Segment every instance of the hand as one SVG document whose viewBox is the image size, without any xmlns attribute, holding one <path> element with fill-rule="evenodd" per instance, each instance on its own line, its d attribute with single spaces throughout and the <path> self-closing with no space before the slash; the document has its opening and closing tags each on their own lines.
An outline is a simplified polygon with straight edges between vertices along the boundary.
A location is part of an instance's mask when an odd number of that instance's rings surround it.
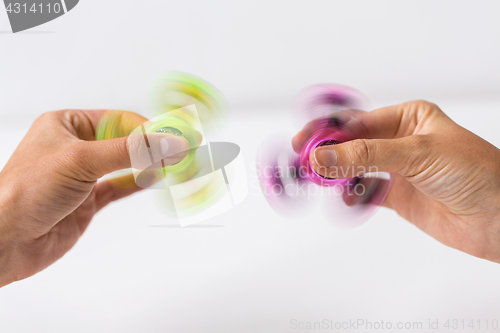
<svg viewBox="0 0 500 333">
<path fill-rule="evenodd" d="M 111 202 L 139 191 L 140 187 L 136 186 L 132 174 L 115 179 L 96 182 L 99 178 L 113 171 L 132 167 L 129 153 L 134 149 L 142 149 L 137 142 L 126 137 L 132 130 L 148 120 L 131 112 L 119 111 L 123 124 L 128 124 L 130 128 L 122 128 L 123 137 L 110 140 L 94 141 L 97 124 L 107 111 L 103 110 L 84 111 L 80 110 L 66 110 L 46 113 L 36 120 L 0 174 L 1 189 L 0 194 L 0 287 L 10 283 L 30 276 L 47 267 L 65 254 L 76 242 L 85 230 L 94 215 L 101 209 Z M 173 164 L 181 161 L 189 148 L 187 140 L 182 137 L 166 134 L 155 134 L 154 138 L 158 139 L 167 164 Z"/>
<path fill-rule="evenodd" d="M 455 123 L 434 104 L 423 101 L 415 101 L 383 108 L 367 113 L 348 110 L 348 121 L 361 128 L 362 135 L 359 139 L 336 145 L 319 147 L 310 154 L 311 168 L 326 177 L 329 173 L 343 175 L 337 169 L 351 167 L 367 170 L 371 167 L 376 167 L 380 171 L 395 172 L 394 183 L 384 205 L 394 210 L 401 216 L 446 245 L 475 256 L 500 263 L 500 150 L 486 141 Z M 298 152 L 307 140 L 315 122 L 311 122 L 295 136 L 292 142 L 294 149 Z"/>
</svg>

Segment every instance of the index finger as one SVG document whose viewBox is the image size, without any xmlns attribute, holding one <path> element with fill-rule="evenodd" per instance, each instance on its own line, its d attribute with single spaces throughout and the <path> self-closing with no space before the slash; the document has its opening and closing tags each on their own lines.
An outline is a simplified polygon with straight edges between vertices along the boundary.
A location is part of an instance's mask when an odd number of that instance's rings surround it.
<svg viewBox="0 0 500 333">
<path fill-rule="evenodd" d="M 355 124 L 357 123 L 359 118 L 367 113 L 359 110 L 350 109 L 346 109 L 338 112 L 333 113 L 327 117 L 323 117 L 315 119 L 306 124 L 302 130 L 292 139 L 292 146 L 295 152 L 300 153 L 302 147 L 307 141 L 324 120 L 327 119 L 330 127 L 340 129 L 346 126 L 356 126 Z"/>
<path fill-rule="evenodd" d="M 443 114 L 436 105 L 425 101 L 412 101 L 396 105 L 380 108 L 370 112 L 365 112 L 354 110 L 346 110 L 332 115 L 340 118 L 341 120 L 347 118 L 345 126 L 351 126 L 357 128 L 358 139 L 391 139 L 404 137 L 414 134 L 420 130 L 424 130 L 424 121 L 430 113 L 437 111 Z M 303 145 L 310 137 L 318 120 L 313 120 L 304 127 L 292 140 L 292 145 L 294 150 L 299 153 Z"/>
<path fill-rule="evenodd" d="M 433 116 L 442 117 L 444 114 L 437 105 L 423 100 L 418 100 L 381 108 L 361 115 L 359 119 L 360 125 L 364 128 L 366 136 L 359 139 L 393 139 L 400 138 L 416 134 L 422 134 L 426 132 L 426 125 L 436 118 Z"/>
<path fill-rule="evenodd" d="M 65 110 L 48 113 L 51 119 L 56 121 L 64 126 L 71 135 L 81 140 L 92 141 L 97 139 L 96 134 L 101 136 L 101 139 L 105 139 L 118 138 L 127 136 L 138 126 L 148 120 L 144 117 L 134 112 L 117 110 Z"/>
</svg>

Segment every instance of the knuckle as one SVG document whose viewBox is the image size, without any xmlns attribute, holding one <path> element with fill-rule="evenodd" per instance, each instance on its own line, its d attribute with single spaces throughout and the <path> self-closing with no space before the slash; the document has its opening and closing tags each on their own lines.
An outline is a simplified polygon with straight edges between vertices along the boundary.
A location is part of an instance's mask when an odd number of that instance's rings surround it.
<svg viewBox="0 0 500 333">
<path fill-rule="evenodd" d="M 34 123 L 39 123 L 37 124 L 44 123 L 45 123 L 49 121 L 52 121 L 55 117 L 54 111 L 50 111 L 52 112 L 45 112 L 43 113 L 35 119 Z"/>
<path fill-rule="evenodd" d="M 126 150 L 129 156 L 131 164 L 133 168 L 142 170 L 148 168 L 152 162 L 150 158 L 148 147 L 145 140 L 145 136 L 142 134 L 133 134 L 128 137 L 127 140 L 122 143 L 125 147 L 119 148 Z"/>
<path fill-rule="evenodd" d="M 432 141 L 429 137 L 428 135 L 413 135 L 411 138 L 413 147 L 416 149 L 427 150 L 430 148 Z"/>
<path fill-rule="evenodd" d="M 362 139 L 358 139 L 353 141 L 352 140 L 350 154 L 353 161 L 353 162 L 358 161 L 362 163 L 368 163 L 372 160 L 373 156 L 373 152 L 372 145 L 368 140 Z"/>
<path fill-rule="evenodd" d="M 70 157 L 71 161 L 73 161 L 77 163 L 83 163 L 87 161 L 87 156 L 85 148 L 80 144 L 73 144 L 75 145 L 70 145 L 66 150 L 66 154 Z"/>
<path fill-rule="evenodd" d="M 414 104 L 420 108 L 430 108 L 435 107 L 435 104 L 426 100 L 421 99 L 413 102 Z"/>
<path fill-rule="evenodd" d="M 401 171 L 407 174 L 418 174 L 426 168 L 432 155 L 431 152 L 434 151 L 434 143 L 432 139 L 429 135 L 413 135 L 405 140 L 406 151 L 405 154 L 405 163 L 401 164 L 404 166 Z"/>
<path fill-rule="evenodd" d="M 71 112 L 71 110 L 61 110 L 57 111 L 51 111 L 45 112 L 40 115 L 35 119 L 33 123 L 39 126 L 47 126 L 56 122 L 60 120 L 62 116 L 69 112 Z"/>
<path fill-rule="evenodd" d="M 75 143 L 65 148 L 61 153 L 60 158 L 64 166 L 65 172 L 71 178 L 86 182 L 91 181 L 95 181 L 98 177 L 94 170 L 95 170 L 94 165 L 95 159 L 89 156 L 87 148 L 81 143 Z"/>
<path fill-rule="evenodd" d="M 115 148 L 118 154 L 129 154 L 130 146 L 130 142 L 128 141 L 128 137 L 127 139 L 119 139 L 114 141 L 115 145 Z"/>
<path fill-rule="evenodd" d="M 429 102 L 425 100 L 415 100 L 400 105 L 400 108 L 398 109 L 400 118 L 400 127 L 403 128 L 402 132 L 403 136 L 407 136 L 413 134 L 419 133 L 422 127 L 430 121 L 432 121 L 440 117 L 444 114 L 436 104 Z"/>
<path fill-rule="evenodd" d="M 434 103 L 424 100 L 415 100 L 417 101 L 410 102 L 410 109 L 417 115 L 426 116 L 430 116 L 430 115 L 442 112 L 438 106 Z"/>
</svg>

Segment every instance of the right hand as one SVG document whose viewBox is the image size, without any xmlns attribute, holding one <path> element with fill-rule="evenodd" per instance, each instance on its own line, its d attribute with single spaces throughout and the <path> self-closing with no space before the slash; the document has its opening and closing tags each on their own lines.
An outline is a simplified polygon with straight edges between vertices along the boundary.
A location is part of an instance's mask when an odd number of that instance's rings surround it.
<svg viewBox="0 0 500 333">
<path fill-rule="evenodd" d="M 455 123 L 434 104 L 424 101 L 413 101 L 368 112 L 346 111 L 354 122 L 362 128 L 363 137 L 337 145 L 318 147 L 310 154 L 311 167 L 317 172 L 325 176 L 330 172 L 341 175 L 337 168 L 358 167 L 366 170 L 375 167 L 380 171 L 395 172 L 394 183 L 384 205 L 394 210 L 401 216 L 444 244 L 477 257 L 500 263 L 500 150 L 488 142 Z M 300 152 L 301 147 L 308 139 L 315 122 L 311 122 L 295 136 L 292 142 L 295 151 Z"/>
</svg>

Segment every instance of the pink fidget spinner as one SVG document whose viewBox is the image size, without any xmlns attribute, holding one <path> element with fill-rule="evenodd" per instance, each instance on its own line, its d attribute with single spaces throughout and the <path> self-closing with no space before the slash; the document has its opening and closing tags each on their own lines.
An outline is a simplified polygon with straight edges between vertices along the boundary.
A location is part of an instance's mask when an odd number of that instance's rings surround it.
<svg viewBox="0 0 500 333">
<path fill-rule="evenodd" d="M 359 118 L 367 104 L 366 100 L 359 92 L 347 87 L 330 84 L 323 84 L 306 89 L 298 98 L 296 116 L 307 127 L 303 128 L 307 138 L 298 154 L 291 149 L 291 138 L 271 137 L 260 150 L 258 157 L 258 168 L 261 187 L 268 202 L 273 209 L 284 216 L 294 217 L 312 211 L 316 205 L 321 205 L 325 208 L 330 219 L 334 224 L 350 228 L 359 226 L 375 213 L 387 196 L 392 182 L 392 174 L 385 172 L 380 172 L 374 167 L 363 169 L 354 167 L 336 170 L 336 174 L 329 174 L 332 178 L 324 177 L 312 169 L 309 163 L 309 157 L 315 148 L 327 145 L 334 145 L 364 137 L 363 127 L 360 125 Z"/>
</svg>

